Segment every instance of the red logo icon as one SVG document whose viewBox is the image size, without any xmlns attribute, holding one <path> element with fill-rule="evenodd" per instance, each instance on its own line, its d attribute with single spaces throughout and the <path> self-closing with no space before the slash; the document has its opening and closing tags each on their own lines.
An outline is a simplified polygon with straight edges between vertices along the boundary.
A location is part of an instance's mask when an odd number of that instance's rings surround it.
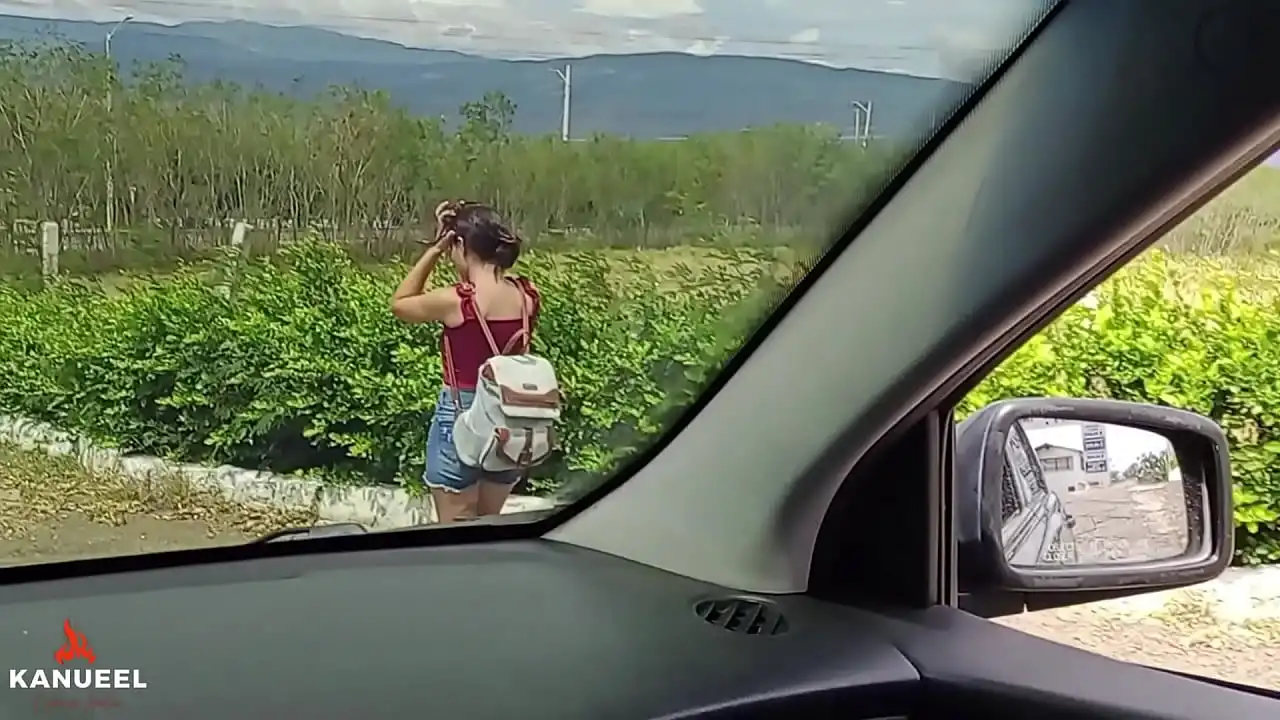
<svg viewBox="0 0 1280 720">
<path fill-rule="evenodd" d="M 95 653 L 88 643 L 85 635 L 75 630 L 72 626 L 69 619 L 65 619 L 63 626 L 63 631 L 68 641 L 54 653 L 55 661 L 60 665 L 69 660 L 77 658 L 82 658 L 92 665 L 96 659 Z"/>
</svg>

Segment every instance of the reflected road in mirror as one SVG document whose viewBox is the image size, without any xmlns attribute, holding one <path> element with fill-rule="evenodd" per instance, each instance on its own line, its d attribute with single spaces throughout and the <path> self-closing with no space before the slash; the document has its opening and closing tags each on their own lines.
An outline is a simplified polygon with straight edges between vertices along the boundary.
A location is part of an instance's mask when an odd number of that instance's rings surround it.
<svg viewBox="0 0 1280 720">
<path fill-rule="evenodd" d="M 1011 564 L 1037 567 L 1102 565 L 1156 561 L 1181 556 L 1188 548 L 1191 519 L 1200 515 L 1188 512 L 1187 491 L 1170 441 L 1158 433 L 1120 425 L 1045 418 L 1028 418 L 1019 422 L 1007 441 L 1002 499 L 1005 510 L 1004 533 L 1006 552 Z"/>
</svg>

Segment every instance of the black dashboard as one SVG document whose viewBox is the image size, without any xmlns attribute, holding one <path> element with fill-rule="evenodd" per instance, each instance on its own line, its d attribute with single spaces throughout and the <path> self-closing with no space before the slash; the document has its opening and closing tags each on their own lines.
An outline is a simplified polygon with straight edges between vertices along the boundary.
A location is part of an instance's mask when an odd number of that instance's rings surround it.
<svg viewBox="0 0 1280 720">
<path fill-rule="evenodd" d="M 145 689 L 96 690 L 8 687 L 0 704 L 3 718 L 47 717 L 50 706 L 109 702 L 126 718 L 358 717 L 530 718 L 828 717 L 857 718 L 1002 717 L 1248 717 L 1251 696 L 1117 663 L 1018 633 L 949 608 L 892 616 L 796 597 L 753 598 L 606 555 L 541 540 L 283 557 L 18 585 L 0 589 L 0 662 L 9 669 L 59 669 L 54 652 L 66 643 L 66 621 L 95 652 L 94 668 L 137 670 Z M 1164 700 L 1151 700 L 1163 677 L 1169 684 Z M 1145 715 L 1155 701 L 1175 714 Z M 1144 681 L 1125 689 L 1124 675 Z"/>
</svg>

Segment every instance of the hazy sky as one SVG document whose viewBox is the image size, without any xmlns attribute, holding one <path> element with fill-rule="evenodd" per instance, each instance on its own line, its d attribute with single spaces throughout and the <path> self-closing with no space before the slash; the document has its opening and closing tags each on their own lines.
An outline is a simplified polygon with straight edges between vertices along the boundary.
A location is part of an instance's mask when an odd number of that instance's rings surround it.
<svg viewBox="0 0 1280 720">
<path fill-rule="evenodd" d="M 53 18 L 108 21 L 132 14 L 143 20 L 172 24 L 187 20 L 242 19 L 274 24 L 311 25 L 423 47 L 447 48 L 508 57 L 569 56 L 602 52 L 639 52 L 661 50 L 798 57 L 832 64 L 933 75 L 967 76 L 975 60 L 1012 43 L 1044 4 L 1039 0 L 118 0 L 0 0 L 0 13 Z"/>
</svg>

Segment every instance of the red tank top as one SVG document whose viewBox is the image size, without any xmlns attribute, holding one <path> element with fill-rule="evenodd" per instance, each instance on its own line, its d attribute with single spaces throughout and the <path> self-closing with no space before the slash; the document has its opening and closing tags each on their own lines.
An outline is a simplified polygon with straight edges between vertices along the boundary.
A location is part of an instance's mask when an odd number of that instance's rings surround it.
<svg viewBox="0 0 1280 720">
<path fill-rule="evenodd" d="M 525 278 L 509 278 L 525 295 L 528 301 L 528 330 L 530 338 L 522 339 L 518 338 L 524 328 L 524 321 L 520 319 L 481 320 L 474 299 L 474 287 L 465 283 L 454 284 L 454 288 L 460 298 L 463 323 L 455 327 L 444 326 L 442 352 L 445 385 L 456 389 L 470 391 L 476 388 L 480 366 L 495 354 L 485 333 L 484 322 L 498 348 L 507 353 L 517 353 L 527 349 L 540 309 L 540 297 L 531 283 Z"/>
</svg>

